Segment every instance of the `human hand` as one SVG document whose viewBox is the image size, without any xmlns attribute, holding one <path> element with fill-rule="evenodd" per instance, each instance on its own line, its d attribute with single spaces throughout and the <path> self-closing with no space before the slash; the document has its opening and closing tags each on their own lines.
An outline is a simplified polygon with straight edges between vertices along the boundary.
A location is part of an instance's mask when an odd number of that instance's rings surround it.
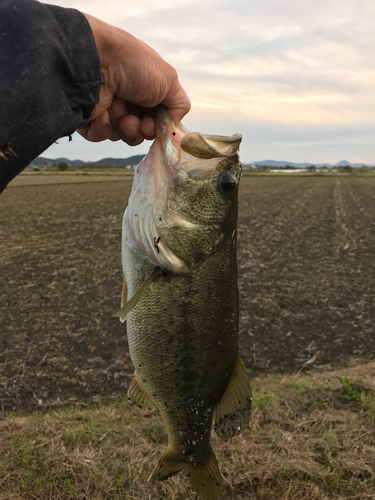
<svg viewBox="0 0 375 500">
<path fill-rule="evenodd" d="M 166 107 L 172 120 L 177 124 L 186 115 L 190 108 L 190 100 L 178 81 L 176 70 L 165 61 L 152 49 L 146 44 L 129 33 L 106 23 L 85 13 L 93 32 L 101 62 L 101 68 L 103 84 L 100 91 L 100 100 L 93 111 L 90 122 L 85 126 L 77 130 L 87 140 L 96 142 L 108 139 L 115 141 L 121 139 L 130 145 L 134 146 L 142 143 L 144 139 L 151 139 L 155 137 L 155 123 L 152 115 L 151 108 L 161 103 Z"/>
</svg>

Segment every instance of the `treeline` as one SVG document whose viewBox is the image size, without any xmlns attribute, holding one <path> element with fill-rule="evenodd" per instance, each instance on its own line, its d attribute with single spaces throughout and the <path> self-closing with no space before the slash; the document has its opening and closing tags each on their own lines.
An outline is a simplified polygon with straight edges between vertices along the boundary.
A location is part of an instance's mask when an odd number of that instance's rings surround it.
<svg viewBox="0 0 375 500">
<path fill-rule="evenodd" d="M 102 164 L 104 163 L 85 163 L 81 165 L 69 165 L 64 162 L 62 162 L 57 165 L 58 170 L 62 171 L 73 170 L 82 170 L 111 169 L 118 168 L 131 169 L 135 167 L 133 167 L 128 165 L 122 164 L 124 165 L 115 165 L 108 163 Z"/>
<path fill-rule="evenodd" d="M 308 172 L 322 171 L 328 172 L 351 173 L 375 173 L 375 167 L 369 167 L 365 165 L 361 167 L 353 167 L 349 165 L 344 166 L 330 167 L 324 166 L 320 167 L 313 165 L 311 165 L 303 169 L 290 165 L 281 166 L 265 165 L 255 165 L 255 168 L 252 168 L 253 171 L 258 172 L 268 172 L 276 170 L 305 170 Z"/>
</svg>

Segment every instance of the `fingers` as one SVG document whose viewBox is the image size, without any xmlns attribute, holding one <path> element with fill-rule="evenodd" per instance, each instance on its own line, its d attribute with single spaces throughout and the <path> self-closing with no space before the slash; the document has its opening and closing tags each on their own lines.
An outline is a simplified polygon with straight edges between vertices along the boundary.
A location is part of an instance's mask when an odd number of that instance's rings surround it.
<svg viewBox="0 0 375 500">
<path fill-rule="evenodd" d="M 141 117 L 140 124 L 140 128 L 141 132 L 145 138 L 146 139 L 150 140 L 154 138 L 156 134 L 156 128 L 155 121 L 151 114 L 146 114 Z"/>
<path fill-rule="evenodd" d="M 122 99 L 116 98 L 113 102 L 109 110 L 110 117 L 114 132 L 110 138 L 111 140 L 115 141 L 120 139 L 131 145 L 138 145 L 145 139 L 152 140 L 155 136 L 155 123 L 150 110 L 144 110 L 130 103 L 125 103 Z"/>
<path fill-rule="evenodd" d="M 146 110 L 141 109 L 137 111 L 134 105 L 129 104 L 135 114 L 129 114 L 126 103 L 121 99 L 115 99 L 109 109 L 94 119 L 85 126 L 78 129 L 77 132 L 87 140 L 93 142 L 97 142 L 109 139 L 112 141 L 122 140 L 132 147 L 140 144 L 145 140 L 151 140 L 155 138 L 156 132 L 156 126 L 151 110 Z M 177 124 L 186 113 L 186 106 L 181 105 L 181 108 L 167 108 L 172 120 Z"/>
<path fill-rule="evenodd" d="M 144 137 L 141 131 L 141 127 L 140 120 L 137 116 L 128 114 L 119 119 L 118 124 L 118 128 L 121 139 L 128 144 L 132 146 L 139 145 L 144 141 Z"/>
<path fill-rule="evenodd" d="M 106 109 L 102 114 L 89 122 L 89 124 L 77 130 L 83 137 L 89 141 L 94 142 L 99 142 L 110 138 L 114 131 L 112 125 L 110 118 L 109 113 Z"/>
<path fill-rule="evenodd" d="M 190 100 L 187 94 L 180 84 L 176 75 L 176 81 L 167 94 L 161 103 L 166 107 L 170 117 L 175 124 L 177 125 L 190 110 L 191 106 Z"/>
<path fill-rule="evenodd" d="M 118 123 L 119 119 L 127 114 L 127 108 L 125 102 L 121 99 L 115 98 L 112 103 L 109 109 L 109 113 L 114 132 L 110 138 L 113 141 L 117 141 L 121 139 L 120 133 L 118 129 Z"/>
<path fill-rule="evenodd" d="M 109 139 L 113 141 L 124 140 L 128 145 L 135 146 L 141 144 L 145 139 L 152 140 L 155 136 L 155 123 L 150 110 L 144 110 L 132 104 L 128 104 L 120 98 L 115 98 L 109 108 L 102 113 L 85 126 L 78 129 L 78 132 L 89 141 L 93 142 L 97 142 Z"/>
</svg>

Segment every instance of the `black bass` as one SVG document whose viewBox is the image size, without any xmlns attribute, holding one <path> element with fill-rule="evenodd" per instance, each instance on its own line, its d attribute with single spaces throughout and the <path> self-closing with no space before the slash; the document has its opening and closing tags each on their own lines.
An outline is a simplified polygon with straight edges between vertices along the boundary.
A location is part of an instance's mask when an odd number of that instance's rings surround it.
<svg viewBox="0 0 375 500">
<path fill-rule="evenodd" d="M 238 350 L 238 318 L 239 314 L 236 247 L 237 239 L 238 188 L 241 172 L 238 150 L 242 138 L 238 134 L 231 137 L 211 136 L 188 132 L 182 124 L 175 126 L 163 108 L 157 108 L 155 116 L 158 134 L 149 152 L 136 169 L 133 186 L 123 221 L 122 260 L 125 279 L 121 309 L 117 314 L 123 322 L 127 318 L 127 332 L 131 358 L 135 368 L 135 375 L 128 392 L 130 402 L 145 407 L 155 406 L 160 412 L 168 435 L 168 447 L 152 475 L 161 482 L 181 470 L 186 471 L 192 487 L 203 500 L 216 500 L 222 492 L 222 480 L 215 455 L 209 442 L 212 425 L 220 438 L 226 439 L 235 436 L 249 425 L 251 409 L 251 392 L 249 380 Z"/>
</svg>

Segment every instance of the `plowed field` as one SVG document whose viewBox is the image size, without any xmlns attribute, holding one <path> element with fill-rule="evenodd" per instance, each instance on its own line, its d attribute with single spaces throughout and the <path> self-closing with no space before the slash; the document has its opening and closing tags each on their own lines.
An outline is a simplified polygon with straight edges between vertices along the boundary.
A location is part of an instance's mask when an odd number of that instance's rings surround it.
<svg viewBox="0 0 375 500">
<path fill-rule="evenodd" d="M 5 412 L 74 405 L 90 405 L 117 400 L 125 395 L 133 370 L 128 353 L 125 326 L 111 316 L 119 308 L 122 283 L 120 251 L 122 217 L 131 188 L 131 178 L 108 176 L 64 179 L 41 176 L 28 183 L 22 175 L 0 196 L 0 410 Z M 327 365 L 336 366 L 375 358 L 375 312 L 374 308 L 375 276 L 375 178 L 355 176 L 245 177 L 241 181 L 239 220 L 239 269 L 241 308 L 240 348 L 246 366 L 256 375 L 272 373 L 295 373 Z"/>
</svg>

